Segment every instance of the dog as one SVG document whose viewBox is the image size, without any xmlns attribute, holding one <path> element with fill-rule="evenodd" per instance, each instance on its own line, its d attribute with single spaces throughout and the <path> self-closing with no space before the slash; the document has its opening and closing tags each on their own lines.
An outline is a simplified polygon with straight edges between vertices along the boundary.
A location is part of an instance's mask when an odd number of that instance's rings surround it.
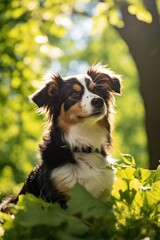
<svg viewBox="0 0 160 240">
<path fill-rule="evenodd" d="M 109 157 L 109 153 L 112 141 L 111 133 L 113 125 L 114 105 L 114 94 L 121 94 L 121 77 L 100 64 L 90 66 L 86 74 L 82 74 L 65 77 L 63 77 L 58 73 L 53 73 L 49 74 L 48 79 L 43 87 L 31 96 L 32 101 L 36 103 L 39 108 L 45 110 L 47 117 L 46 129 L 43 136 L 43 140 L 39 146 L 42 163 L 37 165 L 29 175 L 21 190 L 17 196 L 3 202 L 1 208 L 2 211 L 8 211 L 8 203 L 17 203 L 19 195 L 29 193 L 31 193 L 37 197 L 51 203 L 58 202 L 63 209 L 66 209 L 68 197 L 67 192 L 71 188 L 77 183 L 81 184 L 89 192 L 95 197 L 99 197 L 105 189 L 112 189 L 115 174 Z"/>
</svg>

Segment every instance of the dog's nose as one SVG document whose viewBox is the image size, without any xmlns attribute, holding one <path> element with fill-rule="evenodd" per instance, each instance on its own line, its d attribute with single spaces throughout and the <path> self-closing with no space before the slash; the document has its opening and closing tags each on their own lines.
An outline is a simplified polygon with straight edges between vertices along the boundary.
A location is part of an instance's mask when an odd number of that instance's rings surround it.
<svg viewBox="0 0 160 240">
<path fill-rule="evenodd" d="M 103 99 L 99 98 L 94 98 L 94 100 L 93 98 L 91 102 L 92 106 L 93 106 L 97 108 L 99 108 L 103 107 L 104 103 Z"/>
</svg>

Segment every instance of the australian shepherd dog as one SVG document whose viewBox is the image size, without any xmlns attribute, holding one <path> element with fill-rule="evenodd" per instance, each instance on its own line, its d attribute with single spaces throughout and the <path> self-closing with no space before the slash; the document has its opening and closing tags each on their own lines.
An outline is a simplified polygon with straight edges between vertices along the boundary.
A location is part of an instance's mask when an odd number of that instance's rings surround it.
<svg viewBox="0 0 160 240">
<path fill-rule="evenodd" d="M 111 134 L 113 122 L 114 106 L 114 94 L 121 94 L 121 80 L 120 76 L 115 74 L 104 66 L 99 64 L 91 66 L 88 70 L 86 74 L 82 74 L 65 77 L 63 77 L 58 73 L 53 73 L 49 74 L 48 79 L 43 87 L 32 95 L 31 98 L 36 104 L 46 112 L 47 118 L 46 127 L 42 142 L 39 146 L 41 159 L 41 163 L 35 167 L 28 177 L 19 194 L 3 202 L 0 210 L 7 211 L 8 207 L 8 203 L 16 203 L 20 194 L 32 193 L 37 197 L 41 198 L 48 202 L 58 202 L 62 208 L 66 208 L 67 196 L 67 191 L 77 183 L 83 185 L 93 196 L 98 197 L 106 189 L 111 189 L 114 181 L 114 171 L 109 156 L 109 151 L 111 144 Z"/>
</svg>

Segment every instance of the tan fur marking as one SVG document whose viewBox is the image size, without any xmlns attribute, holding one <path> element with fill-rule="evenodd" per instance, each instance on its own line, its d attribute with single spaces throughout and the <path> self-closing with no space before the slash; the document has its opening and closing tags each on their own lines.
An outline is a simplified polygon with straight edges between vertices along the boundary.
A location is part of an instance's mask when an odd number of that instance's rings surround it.
<svg viewBox="0 0 160 240">
<path fill-rule="evenodd" d="M 60 192 L 64 192 L 64 193 L 68 191 L 68 189 L 69 189 L 63 181 L 61 182 L 59 182 L 55 180 L 56 184 L 56 186 Z"/>
<path fill-rule="evenodd" d="M 102 119 L 98 121 L 99 126 L 103 128 L 106 127 L 106 123 L 105 123 L 104 119 Z"/>
<path fill-rule="evenodd" d="M 79 102 L 75 104 L 69 109 L 69 110 L 65 112 L 64 109 L 64 104 L 62 104 L 61 109 L 60 115 L 59 115 L 58 119 L 59 125 L 62 129 L 64 132 L 68 132 L 69 128 L 74 124 L 78 123 L 79 119 L 78 117 L 84 117 L 84 113 L 85 114 Z"/>
<path fill-rule="evenodd" d="M 95 87 L 95 83 L 91 82 L 90 82 L 88 87 L 89 89 L 89 90 L 93 91 L 94 87 Z"/>
<path fill-rule="evenodd" d="M 59 182 L 55 180 L 56 186 L 59 191 L 64 194 L 63 199 L 64 197 L 64 200 L 68 201 L 69 199 L 69 195 L 68 197 L 67 192 L 69 189 L 63 181 L 61 182 Z"/>
<path fill-rule="evenodd" d="M 74 84 L 73 86 L 73 90 L 80 92 L 82 89 L 80 85 L 78 84 Z"/>
</svg>

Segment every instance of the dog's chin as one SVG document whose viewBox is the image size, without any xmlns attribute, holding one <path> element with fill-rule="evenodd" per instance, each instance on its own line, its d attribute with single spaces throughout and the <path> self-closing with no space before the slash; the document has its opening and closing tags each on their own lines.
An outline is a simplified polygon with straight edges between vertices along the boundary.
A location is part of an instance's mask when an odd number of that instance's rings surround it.
<svg viewBox="0 0 160 240">
<path fill-rule="evenodd" d="M 78 118 L 79 120 L 92 119 L 90 118 L 94 119 L 98 119 L 98 120 L 103 118 L 104 117 L 106 113 L 104 109 L 97 109 L 99 110 L 95 110 L 89 114 L 83 115 L 84 116 L 79 115 Z"/>
<path fill-rule="evenodd" d="M 89 116 L 98 116 L 103 115 L 104 111 L 98 110 L 94 112 Z"/>
</svg>

